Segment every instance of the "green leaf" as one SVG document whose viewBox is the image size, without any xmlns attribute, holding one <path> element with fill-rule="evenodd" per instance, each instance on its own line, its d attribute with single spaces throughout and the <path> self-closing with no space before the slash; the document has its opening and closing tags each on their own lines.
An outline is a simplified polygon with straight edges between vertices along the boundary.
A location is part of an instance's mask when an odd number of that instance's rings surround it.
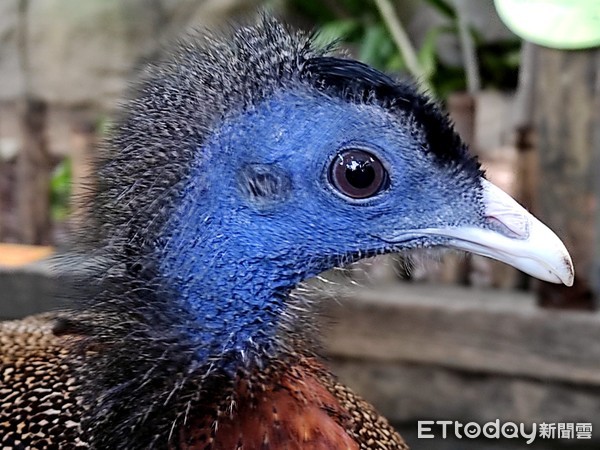
<svg viewBox="0 0 600 450">
<path fill-rule="evenodd" d="M 451 4 L 444 0 L 426 0 L 427 3 L 434 8 L 444 16 L 450 19 L 456 19 L 457 16 L 455 8 Z"/>
<path fill-rule="evenodd" d="M 360 27 L 359 22 L 355 19 L 342 19 L 340 20 L 330 21 L 321 26 L 315 37 L 315 41 L 318 46 L 325 46 L 339 40 L 346 40 L 349 36 L 351 34 L 357 31 Z"/>
<path fill-rule="evenodd" d="M 50 182 L 51 217 L 56 221 L 62 221 L 66 219 L 70 211 L 70 204 L 72 177 L 72 164 L 70 159 L 66 158 L 57 165 L 54 170 Z"/>
<path fill-rule="evenodd" d="M 444 31 L 442 27 L 436 27 L 429 30 L 426 35 L 422 45 L 418 52 L 417 57 L 422 68 L 424 76 L 428 79 L 430 79 L 436 69 L 437 53 L 436 55 L 437 45 L 436 47 L 438 36 Z"/>
<path fill-rule="evenodd" d="M 393 44 L 390 48 L 391 40 L 386 28 L 381 24 L 375 24 L 367 27 L 359 49 L 359 59 L 370 65 L 380 68 L 385 67 L 386 58 L 382 54 L 382 49 L 393 50 Z M 388 54 L 388 58 L 392 55 Z"/>
<path fill-rule="evenodd" d="M 386 70 L 390 72 L 402 72 L 407 71 L 407 68 L 404 60 L 400 54 L 396 53 L 388 62 L 387 67 L 386 65 Z"/>
<path fill-rule="evenodd" d="M 543 46 L 559 49 L 578 49 L 591 48 L 600 45 L 600 2 L 596 0 L 546 0 L 542 1 L 522 0 L 494 0 L 499 16 L 508 28 L 521 38 Z"/>
</svg>

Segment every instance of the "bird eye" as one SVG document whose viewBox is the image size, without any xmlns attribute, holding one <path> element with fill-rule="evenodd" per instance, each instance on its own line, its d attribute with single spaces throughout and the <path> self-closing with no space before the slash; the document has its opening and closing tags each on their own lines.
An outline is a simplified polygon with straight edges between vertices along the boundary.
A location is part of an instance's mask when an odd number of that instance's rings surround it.
<svg viewBox="0 0 600 450">
<path fill-rule="evenodd" d="M 336 189 L 346 196 L 356 199 L 362 199 L 374 196 L 383 188 L 387 179 L 387 172 L 379 159 L 372 154 L 366 151 L 358 149 L 349 149 L 339 153 L 334 160 L 330 168 L 330 178 Z"/>
</svg>

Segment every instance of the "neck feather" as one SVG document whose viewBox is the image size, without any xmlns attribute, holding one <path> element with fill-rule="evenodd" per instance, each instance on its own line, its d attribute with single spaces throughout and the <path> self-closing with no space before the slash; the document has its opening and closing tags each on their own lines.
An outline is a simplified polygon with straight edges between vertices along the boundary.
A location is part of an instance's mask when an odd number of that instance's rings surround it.
<svg viewBox="0 0 600 450">
<path fill-rule="evenodd" d="M 222 220 L 207 220 L 201 220 L 206 228 L 199 236 L 197 227 L 175 224 L 178 231 L 172 235 L 160 259 L 160 271 L 175 301 L 174 307 L 181 308 L 193 320 L 185 325 L 185 333 L 196 346 L 197 357 L 201 363 L 219 360 L 221 368 L 232 374 L 238 369 L 255 365 L 260 366 L 280 352 L 289 350 L 292 345 L 289 336 L 296 338 L 303 311 L 289 295 L 292 289 L 305 278 L 320 272 L 319 268 L 298 270 L 293 257 L 272 247 L 268 248 L 260 239 L 237 234 L 226 226 Z"/>
</svg>

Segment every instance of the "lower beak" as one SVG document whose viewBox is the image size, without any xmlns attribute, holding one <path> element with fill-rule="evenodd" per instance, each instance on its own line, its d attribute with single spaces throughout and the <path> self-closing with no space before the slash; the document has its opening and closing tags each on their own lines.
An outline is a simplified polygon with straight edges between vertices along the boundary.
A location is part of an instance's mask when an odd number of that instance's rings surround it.
<svg viewBox="0 0 600 450">
<path fill-rule="evenodd" d="M 506 263 L 530 275 L 545 281 L 564 284 L 571 287 L 574 279 L 574 269 L 570 255 L 561 240 L 545 225 L 527 211 L 505 192 L 486 180 L 482 178 L 483 198 L 485 209 L 485 219 L 491 227 L 483 228 L 472 226 L 449 228 L 420 229 L 419 233 L 424 235 L 445 237 L 449 239 L 445 245 L 449 247 L 489 257 Z"/>
</svg>

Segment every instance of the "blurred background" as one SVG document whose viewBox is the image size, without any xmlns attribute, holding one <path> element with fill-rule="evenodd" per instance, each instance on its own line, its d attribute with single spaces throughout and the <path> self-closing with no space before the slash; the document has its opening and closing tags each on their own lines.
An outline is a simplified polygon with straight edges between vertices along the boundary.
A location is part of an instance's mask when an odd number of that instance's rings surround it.
<svg viewBox="0 0 600 450">
<path fill-rule="evenodd" d="M 61 268 L 52 267 L 47 258 L 63 244 L 79 212 L 76 200 L 90 174 L 89 157 L 108 129 L 120 100 L 145 63 L 161 56 L 170 43 L 191 28 L 222 27 L 253 16 L 258 8 L 269 8 L 295 26 L 308 30 L 320 29 L 319 40 L 340 39 L 340 47 L 350 55 L 399 77 L 412 77 L 446 107 L 464 139 L 481 160 L 491 180 L 505 189 L 553 229 L 571 251 L 576 267 L 576 285 L 571 289 L 534 281 L 508 266 L 480 257 L 455 254 L 379 257 L 312 281 L 325 300 L 325 347 L 337 374 L 379 408 L 418 448 L 439 449 L 600 449 L 600 318 L 597 309 L 600 287 L 600 223 L 597 203 L 600 192 L 600 50 L 596 47 L 572 50 L 554 49 L 523 41 L 504 25 L 491 0 L 1 0 L 0 5 L 0 319 L 12 319 L 61 306 L 49 296 Z M 592 440 L 556 438 L 526 445 L 521 441 L 429 441 L 418 447 L 416 420 L 435 420 L 593 423 Z M 600 25 L 600 3 L 596 12 Z"/>
</svg>

